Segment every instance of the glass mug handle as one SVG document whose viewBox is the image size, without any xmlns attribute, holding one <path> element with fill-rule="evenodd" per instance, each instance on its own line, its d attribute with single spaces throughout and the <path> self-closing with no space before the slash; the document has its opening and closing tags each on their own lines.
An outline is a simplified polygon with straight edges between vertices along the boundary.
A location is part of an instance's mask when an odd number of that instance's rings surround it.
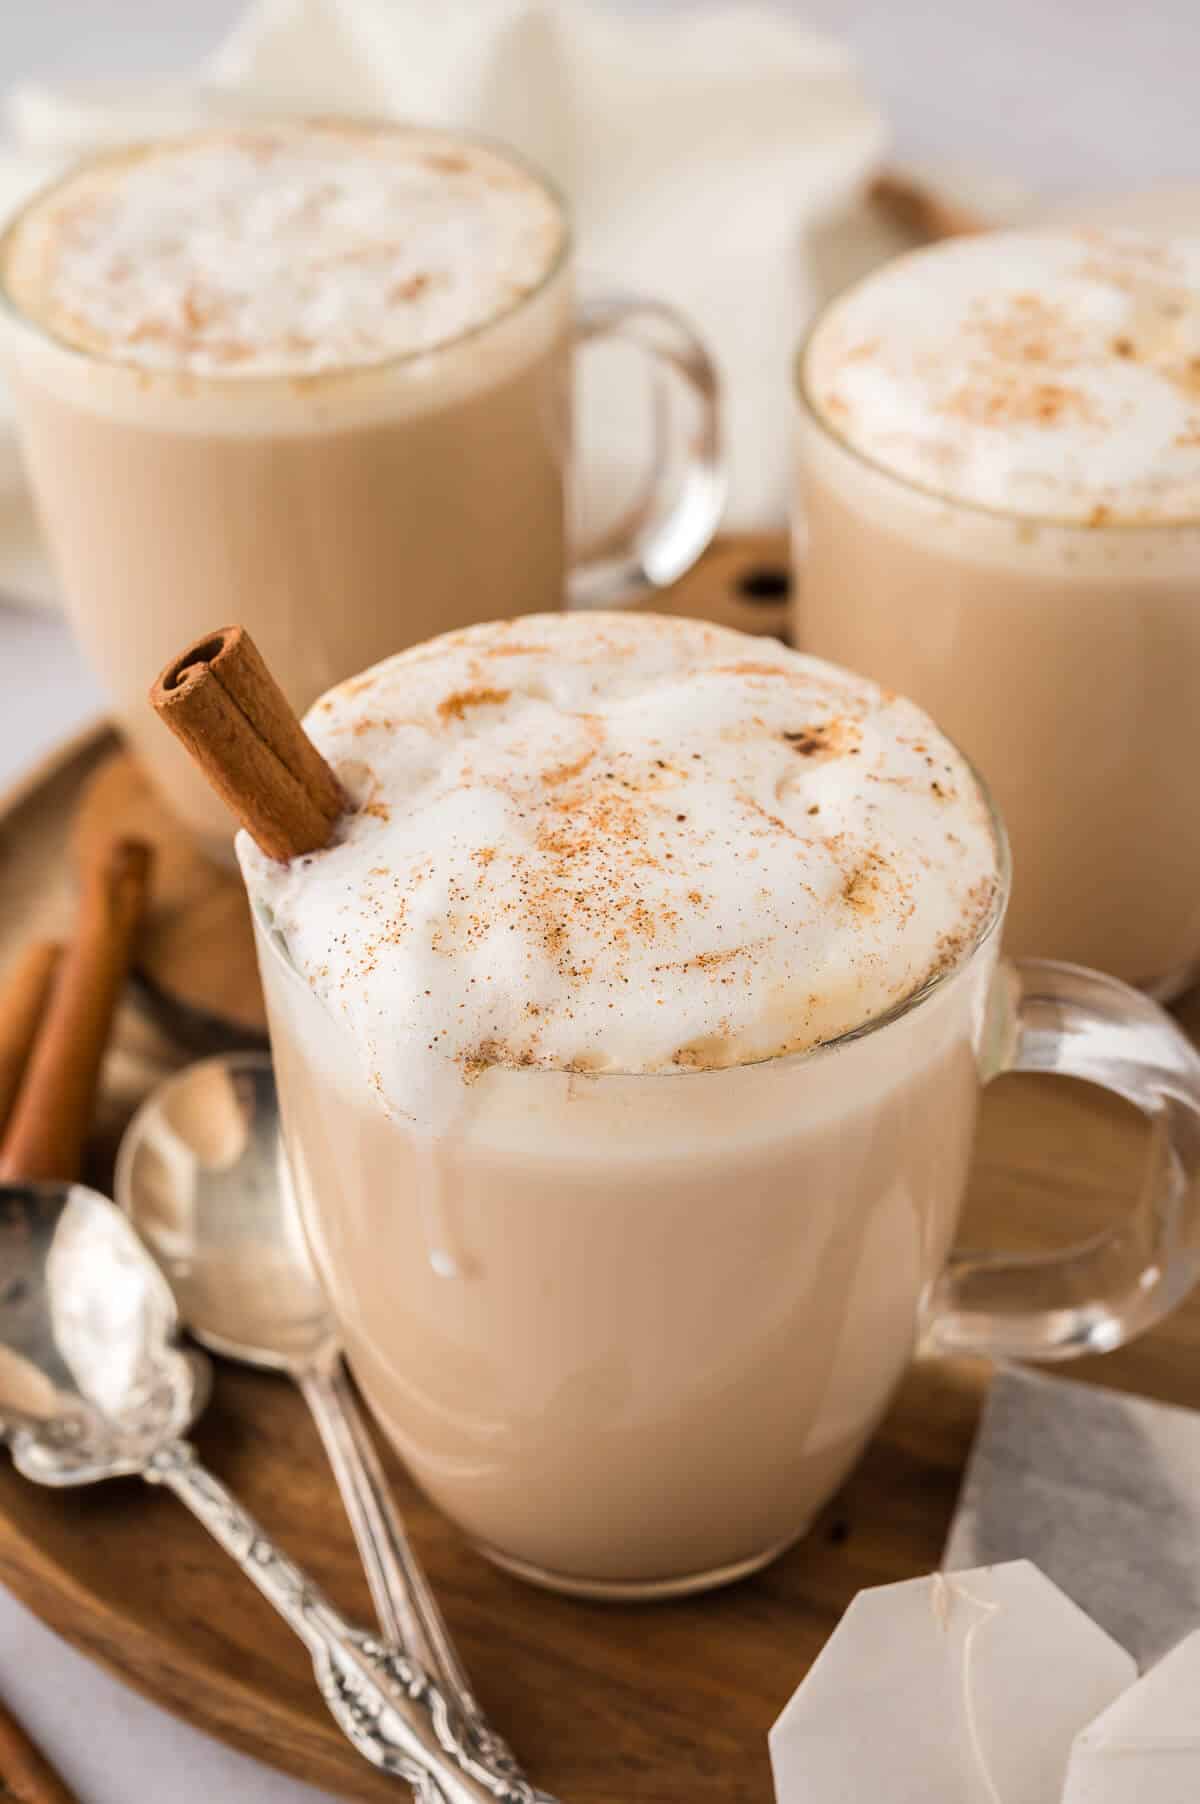
<svg viewBox="0 0 1200 1804">
<path fill-rule="evenodd" d="M 936 1352 L 1006 1359 L 1058 1360 L 1111 1349 L 1155 1324 L 1179 1302 L 1200 1272 L 1200 1056 L 1173 1020 L 1151 1000 L 1109 976 L 1070 965 L 1033 959 L 1001 962 L 993 988 L 984 1081 L 1009 1072 L 1058 1073 L 1091 1082 L 1131 1102 L 1151 1123 L 1150 1149 L 1136 1202 L 1127 1218 L 1083 1243 L 1043 1257 L 953 1252 L 926 1305 L 925 1346 Z"/>
<path fill-rule="evenodd" d="M 651 470 L 640 494 L 593 547 L 575 556 L 566 582 L 569 608 L 604 608 L 625 603 L 640 590 L 669 586 L 692 566 L 714 537 L 723 512 L 727 489 L 718 373 L 707 349 L 682 315 L 664 303 L 616 295 L 582 300 L 577 307 L 574 331 L 575 349 L 598 340 L 623 340 L 640 349 L 653 369 L 654 455 Z M 665 493 L 671 467 L 669 417 L 664 377 L 675 376 L 686 391 L 695 422 L 687 432 L 677 494 Z"/>
</svg>

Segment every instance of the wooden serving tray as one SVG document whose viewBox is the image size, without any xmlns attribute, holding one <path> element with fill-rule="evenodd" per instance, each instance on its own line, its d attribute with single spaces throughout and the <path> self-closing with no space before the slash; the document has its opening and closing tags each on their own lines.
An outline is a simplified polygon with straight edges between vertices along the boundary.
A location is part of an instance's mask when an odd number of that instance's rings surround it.
<svg viewBox="0 0 1200 1804">
<path fill-rule="evenodd" d="M 926 1362 L 915 1365 L 863 1463 L 805 1541 L 758 1577 L 711 1596 L 639 1607 L 584 1604 L 537 1592 L 488 1567 L 413 1489 L 392 1456 L 384 1455 L 398 1498 L 483 1702 L 544 1788 L 575 1804 L 770 1804 L 766 1731 L 857 1589 L 926 1572 L 938 1564 L 988 1374 L 983 1366 Z M 406 1794 L 356 1758 L 319 1701 L 303 1648 L 175 1500 L 132 1481 L 58 1494 L 29 1485 L 0 1456 L 0 1580 L 59 1632 L 166 1707 L 248 1752 L 345 1797 L 382 1800 Z M 967 1221 L 968 1238 L 1036 1248 L 1080 1237 L 1127 1205 L 1140 1165 L 1143 1128 L 1131 1112 L 1074 1083 L 1005 1078 L 988 1093 Z M 369 1622 L 370 1602 L 336 1492 L 302 1403 L 285 1381 L 218 1364 L 213 1401 L 194 1435 L 205 1459 L 345 1610 Z M 0 804 L 0 971 L 29 931 L 56 926 L 70 903 L 72 814 L 114 744 L 105 729 L 72 744 Z M 1074 1375 L 1183 1404 L 1200 1405 L 1200 1296 L 1132 1348 L 1073 1367 Z M 88 1175 L 103 1187 L 120 1127 L 146 1086 L 185 1058 L 133 998 L 121 1014 Z M 719 549 L 709 567 L 727 596 L 729 568 L 746 573 L 746 544 Z M 778 552 L 760 546 L 750 561 L 765 570 Z M 778 610 L 778 596 L 745 607 Z"/>
</svg>

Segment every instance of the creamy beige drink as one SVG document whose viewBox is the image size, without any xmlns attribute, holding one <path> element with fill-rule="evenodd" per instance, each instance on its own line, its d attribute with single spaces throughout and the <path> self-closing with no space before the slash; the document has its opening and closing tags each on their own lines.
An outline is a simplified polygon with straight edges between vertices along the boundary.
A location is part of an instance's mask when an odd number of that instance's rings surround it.
<svg viewBox="0 0 1200 1804">
<path fill-rule="evenodd" d="M 1156 241 L 1125 234 L 990 234 L 937 246 L 886 266 L 832 305 L 814 331 L 800 366 L 802 411 L 797 642 L 914 696 L 967 751 L 992 783 L 1012 836 L 1016 877 L 1007 933 L 1013 949 L 1097 966 L 1165 994 L 1183 987 L 1200 954 L 1200 815 L 1192 795 L 1200 750 L 1200 241 Z"/>
<path fill-rule="evenodd" d="M 8 356 L 34 488 L 76 628 L 112 694 L 122 726 L 181 812 L 200 830 L 228 842 L 229 816 L 144 709 L 147 685 L 175 647 L 221 618 L 246 619 L 293 701 L 304 706 L 331 683 L 411 641 L 482 616 L 559 605 L 564 565 L 563 484 L 571 296 L 561 206 L 536 177 L 497 152 L 436 134 L 311 123 L 210 134 L 103 159 L 52 191 L 21 218 L 3 250 Z"/>
<path fill-rule="evenodd" d="M 0 279 L 8 303 L 0 327 L 36 496 L 77 631 L 110 690 L 121 725 L 177 809 L 216 846 L 229 843 L 230 817 L 144 708 L 147 685 L 177 646 L 223 620 L 245 621 L 294 704 L 304 707 L 327 686 L 402 646 L 475 619 L 560 606 L 566 571 L 565 485 L 570 436 L 568 354 L 576 329 L 565 218 L 559 201 L 537 175 L 499 151 L 446 133 L 310 121 L 205 134 L 101 158 L 32 203 L 0 248 Z M 631 525 L 636 543 L 610 579 L 670 580 L 703 548 L 720 512 L 720 479 L 711 367 L 681 321 L 656 314 L 656 347 L 700 402 L 679 507 L 647 508 Z M 622 301 L 583 323 L 588 337 L 623 332 L 639 305 Z"/>
<path fill-rule="evenodd" d="M 910 1356 L 923 1301 L 944 1265 L 962 1195 L 980 1078 L 977 1062 L 1003 887 L 1002 857 L 986 802 L 963 760 L 917 708 L 829 665 L 698 622 L 603 614 L 536 617 L 474 628 L 394 658 L 328 694 L 305 723 L 357 803 L 329 849 L 279 865 L 242 836 L 238 848 L 255 908 L 292 1165 L 307 1231 L 365 1396 L 423 1487 L 491 1555 L 553 1584 L 618 1593 L 690 1587 L 754 1567 L 802 1532 L 859 1454 Z"/>
</svg>

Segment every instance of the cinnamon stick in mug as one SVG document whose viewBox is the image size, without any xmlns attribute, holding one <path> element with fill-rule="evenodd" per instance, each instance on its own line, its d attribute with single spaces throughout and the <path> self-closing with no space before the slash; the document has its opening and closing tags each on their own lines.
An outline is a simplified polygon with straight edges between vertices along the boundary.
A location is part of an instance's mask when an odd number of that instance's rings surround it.
<svg viewBox="0 0 1200 1804">
<path fill-rule="evenodd" d="M 325 847 L 347 802 L 337 778 L 310 740 L 244 627 L 230 625 L 198 639 L 167 666 L 150 691 L 151 706 L 178 737 L 238 819 L 269 857 L 282 861 Z"/>
<path fill-rule="evenodd" d="M 146 904 L 152 855 L 149 847 L 136 840 L 121 840 L 104 849 L 85 872 L 75 932 L 62 957 L 59 972 L 29 1059 L 0 1149 L 0 1181 L 72 1179 L 78 1175 L 93 1109 L 100 1069 L 120 995 L 129 967 L 134 937 Z"/>
<path fill-rule="evenodd" d="M 13 966 L 0 996 L 0 1139 L 3 1134 L 27 1064 L 46 1006 L 61 954 L 61 945 L 48 940 L 36 940 L 28 945 Z"/>
</svg>

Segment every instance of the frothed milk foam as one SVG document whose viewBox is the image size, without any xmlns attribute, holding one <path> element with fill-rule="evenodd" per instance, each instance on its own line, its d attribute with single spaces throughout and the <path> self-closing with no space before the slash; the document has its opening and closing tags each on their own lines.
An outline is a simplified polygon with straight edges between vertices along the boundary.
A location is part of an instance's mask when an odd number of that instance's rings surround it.
<svg viewBox="0 0 1200 1804">
<path fill-rule="evenodd" d="M 291 1157 L 307 1229 L 367 1398 L 428 1492 L 493 1553 L 574 1584 L 649 1584 L 756 1561 L 799 1532 L 857 1455 L 911 1353 L 920 1297 L 944 1260 L 962 1190 L 978 1083 L 975 1048 L 991 958 L 970 956 L 997 908 L 998 854 L 987 806 L 965 762 L 916 707 L 830 666 L 705 624 L 644 615 L 539 616 L 467 630 L 394 658 L 328 694 L 305 724 L 358 803 L 333 847 L 283 867 L 238 840 L 256 915 Z M 882 1033 L 852 1037 L 937 978 L 941 984 Z"/>
<path fill-rule="evenodd" d="M 811 337 L 800 376 L 809 412 L 803 432 L 798 642 L 910 693 L 962 744 L 993 784 L 1012 836 L 1016 877 L 1007 933 L 1015 952 L 1071 959 L 1167 990 L 1177 986 L 1200 952 L 1200 827 L 1189 791 L 1200 740 L 1200 241 L 1155 241 L 1123 233 L 986 234 L 921 251 L 879 271 L 831 306 Z"/>
<path fill-rule="evenodd" d="M 812 398 L 850 444 L 892 472 L 949 498 L 1029 518 L 1091 524 L 1200 519 L 1200 240 L 1166 243 L 1124 234 L 980 234 L 898 260 L 857 288 L 829 311 L 807 354 L 806 379 Z"/>
<path fill-rule="evenodd" d="M 193 824 L 227 839 L 228 817 L 146 715 L 144 692 L 163 661 L 219 618 L 246 620 L 292 699 L 303 707 L 332 682 L 409 642 L 486 615 L 557 606 L 562 591 L 570 290 L 562 209 L 540 179 L 498 151 L 436 132 L 302 122 L 206 134 L 102 158 L 36 201 L 3 241 L 4 339 L 34 486 L 78 631 L 113 692 L 124 729 Z"/>
<path fill-rule="evenodd" d="M 539 283 L 562 242 L 559 208 L 539 184 L 503 157 L 480 146 L 448 148 L 439 138 L 348 125 L 305 123 L 299 126 L 215 133 L 107 159 L 83 172 L 25 217 L 7 256 L 6 273 L 10 297 L 62 342 L 138 367 L 244 377 L 306 374 L 435 349 L 501 315 Z"/>
</svg>

